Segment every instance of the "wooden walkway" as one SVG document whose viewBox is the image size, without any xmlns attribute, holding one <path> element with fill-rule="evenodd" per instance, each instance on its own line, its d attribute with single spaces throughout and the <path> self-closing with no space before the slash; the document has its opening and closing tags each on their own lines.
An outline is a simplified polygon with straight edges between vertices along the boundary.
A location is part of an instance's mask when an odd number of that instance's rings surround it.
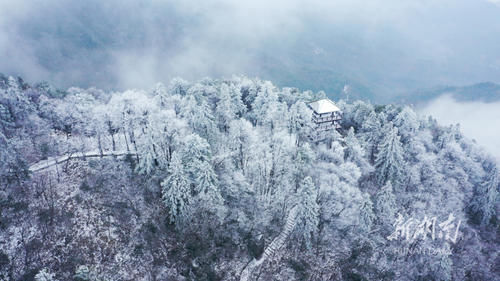
<svg viewBox="0 0 500 281">
<path fill-rule="evenodd" d="M 123 156 L 128 154 L 132 155 L 136 155 L 136 152 L 132 151 L 103 151 L 102 155 L 99 151 L 92 151 L 88 152 L 79 152 L 71 154 L 67 154 L 59 157 L 52 157 L 45 160 L 40 161 L 29 166 L 29 172 L 37 172 L 67 161 L 73 159 L 80 159 L 100 157 L 119 156 Z"/>
</svg>

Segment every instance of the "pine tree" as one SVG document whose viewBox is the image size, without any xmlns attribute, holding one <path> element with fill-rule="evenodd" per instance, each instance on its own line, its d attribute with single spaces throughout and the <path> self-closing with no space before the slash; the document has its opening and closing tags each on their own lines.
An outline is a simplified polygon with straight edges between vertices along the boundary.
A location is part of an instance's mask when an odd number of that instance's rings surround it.
<svg viewBox="0 0 500 281">
<path fill-rule="evenodd" d="M 357 158 L 357 154 L 361 151 L 358 151 L 361 149 L 356 137 L 354 133 L 354 128 L 350 127 L 345 138 L 344 161 L 345 160 L 355 162 L 354 159 Z"/>
<path fill-rule="evenodd" d="M 419 125 L 417 116 L 415 112 L 409 107 L 405 106 L 398 115 L 394 118 L 393 123 L 397 127 L 399 132 L 402 137 L 402 142 L 407 143 L 411 137 L 417 130 Z"/>
<path fill-rule="evenodd" d="M 373 211 L 373 204 L 371 200 L 369 195 L 365 193 L 360 203 L 360 212 L 359 223 L 360 229 L 366 231 L 370 230 L 374 220 L 375 220 L 375 215 Z"/>
<path fill-rule="evenodd" d="M 222 84 L 220 89 L 219 100 L 216 105 L 215 114 L 218 126 L 222 131 L 226 132 L 229 128 L 229 124 L 236 116 L 235 108 L 232 103 L 231 99 L 230 90 L 226 84 Z"/>
<path fill-rule="evenodd" d="M 150 175 L 155 169 L 157 164 L 156 159 L 157 156 L 155 150 L 154 137 L 150 129 L 148 129 L 145 134 L 141 137 L 137 147 L 138 151 L 137 150 L 139 161 L 135 170 L 140 174 Z"/>
<path fill-rule="evenodd" d="M 196 167 L 196 176 L 194 184 L 195 184 L 195 192 L 200 195 L 208 198 L 212 201 L 221 203 L 222 199 L 220 192 L 218 188 L 218 181 L 217 176 L 209 162 L 200 162 Z"/>
<path fill-rule="evenodd" d="M 221 194 L 218 181 L 217 176 L 209 162 L 200 162 L 196 168 L 196 177 L 194 183 L 194 187 L 196 195 L 201 201 L 200 204 L 203 206 L 196 206 L 199 208 L 204 208 L 210 212 L 215 213 L 220 220 L 222 220 L 224 215 L 224 201 Z"/>
<path fill-rule="evenodd" d="M 256 132 L 253 128 L 251 123 L 245 119 L 240 119 L 238 120 L 233 120 L 230 125 L 229 131 L 228 142 L 229 147 L 234 153 L 234 160 L 236 167 L 240 169 L 244 172 L 246 171 L 246 167 L 250 158 L 251 158 L 253 146 L 256 142 Z"/>
<path fill-rule="evenodd" d="M 311 117 L 311 111 L 304 102 L 300 101 L 295 102 L 290 108 L 289 121 L 289 132 L 297 135 L 297 145 L 300 145 L 300 143 L 306 141 L 311 134 L 313 125 Z"/>
<path fill-rule="evenodd" d="M 297 187 L 300 187 L 301 180 L 305 178 L 307 173 L 310 172 L 311 166 L 315 158 L 314 152 L 308 143 L 305 144 L 298 148 L 297 149 L 296 157 L 293 162 L 295 166 L 294 173 L 295 181 Z"/>
<path fill-rule="evenodd" d="M 307 248 L 311 247 L 312 238 L 317 232 L 319 221 L 319 210 L 320 208 L 317 202 L 317 190 L 315 187 L 311 177 L 307 176 L 301 183 L 300 188 L 298 192 L 299 206 L 297 218 L 299 230 L 302 237 L 304 238 Z"/>
<path fill-rule="evenodd" d="M 365 120 L 374 110 L 373 105 L 360 100 L 356 100 L 351 104 L 346 104 L 346 109 L 343 118 L 343 125 L 350 127 L 360 128 L 365 121 Z"/>
<path fill-rule="evenodd" d="M 252 116 L 254 120 L 254 124 L 263 124 L 265 120 L 268 111 L 271 106 L 275 105 L 278 101 L 278 96 L 275 90 L 273 85 L 270 83 L 265 83 L 260 89 L 257 94 L 252 104 Z"/>
<path fill-rule="evenodd" d="M 216 129 L 215 118 L 208 102 L 204 99 L 202 99 L 199 105 L 195 109 L 194 115 L 191 121 L 191 125 L 194 131 L 204 138 L 208 140 L 212 140 L 214 136 L 214 129 Z"/>
<path fill-rule="evenodd" d="M 4 184 L 3 181 L 7 178 L 8 170 L 8 161 L 12 156 L 11 157 L 11 152 L 9 148 L 9 144 L 8 140 L 0 130 L 0 184 Z"/>
<path fill-rule="evenodd" d="M 180 78 L 173 78 L 170 83 L 168 87 L 168 91 L 167 92 L 171 93 L 173 95 L 178 95 L 182 96 L 186 95 L 187 91 L 189 87 L 189 83 L 186 81 Z"/>
<path fill-rule="evenodd" d="M 177 154 L 177 152 L 174 152 L 168 169 L 168 176 L 165 180 L 161 182 L 162 190 L 162 199 L 169 212 L 169 217 L 171 221 L 175 223 L 177 227 L 181 227 L 187 220 L 189 215 L 188 213 L 192 199 L 191 192 L 187 175 L 185 174 L 184 167 L 180 158 Z"/>
<path fill-rule="evenodd" d="M 450 125 L 450 126 L 443 129 L 441 129 L 441 134 L 438 136 L 436 146 L 440 149 L 442 149 L 449 145 L 453 143 L 456 143 L 457 140 L 460 136 L 460 129 L 459 124 L 455 124 L 457 125 Z"/>
<path fill-rule="evenodd" d="M 365 152 L 359 142 L 354 133 L 353 127 L 351 127 L 345 139 L 345 151 L 344 149 L 345 154 L 344 159 L 351 162 L 355 163 L 361 170 L 363 174 L 371 173 L 373 169 L 366 159 L 365 156 Z"/>
<path fill-rule="evenodd" d="M 361 133 L 363 141 L 364 146 L 370 163 L 374 162 L 377 151 L 377 147 L 380 139 L 381 127 L 380 121 L 377 116 L 376 112 L 372 112 L 367 118 L 363 124 L 361 129 Z"/>
<path fill-rule="evenodd" d="M 446 254 L 441 254 L 437 256 L 430 256 L 428 259 L 428 270 L 429 274 L 428 278 L 434 280 L 440 280 L 445 281 L 452 280 L 453 262 L 450 256 Z M 440 249 L 444 252 L 451 252 L 449 244 L 445 243 L 444 247 Z"/>
<path fill-rule="evenodd" d="M 239 119 L 240 118 L 244 115 L 243 114 L 247 111 L 247 108 L 243 101 L 242 96 L 242 94 L 240 88 L 233 84 L 232 83 L 229 87 L 232 105 L 234 107 L 234 111 Z"/>
<path fill-rule="evenodd" d="M 168 98 L 169 96 L 166 87 L 161 83 L 157 83 L 154 88 L 153 93 L 154 98 L 158 105 L 162 108 L 166 107 L 166 106 L 168 102 Z"/>
<path fill-rule="evenodd" d="M 278 126 L 283 121 L 287 120 L 287 108 L 286 104 L 279 103 L 278 94 L 274 86 L 270 83 L 266 83 L 259 92 L 252 105 L 252 116 L 254 121 L 254 125 L 259 125 L 269 127 L 271 130 Z"/>
<path fill-rule="evenodd" d="M 184 143 L 181 149 L 182 162 L 186 167 L 187 171 L 188 171 L 194 180 L 196 173 L 196 168 L 199 162 L 207 162 L 211 161 L 211 154 L 210 145 L 207 140 L 203 138 L 196 134 L 192 134 L 184 137 Z"/>
<path fill-rule="evenodd" d="M 480 219 L 480 223 L 483 225 L 487 225 L 490 221 L 492 217 L 496 216 L 496 208 L 498 204 L 498 192 L 500 181 L 498 168 L 496 164 L 492 163 L 486 179 L 483 183 L 478 185 L 473 197 L 470 207 L 475 215 L 479 215 Z"/>
<path fill-rule="evenodd" d="M 215 118 L 209 104 L 204 96 L 198 93 L 197 96 L 189 94 L 182 99 L 181 106 L 182 107 L 181 112 L 182 117 L 186 119 L 189 125 L 194 132 L 208 140 L 212 137 L 214 133 L 214 129 L 216 129 Z M 203 92 L 203 89 L 198 90 Z"/>
<path fill-rule="evenodd" d="M 369 115 L 374 112 L 374 110 L 373 106 L 369 103 L 359 100 L 358 100 L 353 103 L 353 108 L 352 112 L 353 116 L 353 121 L 356 126 L 356 127 L 360 127 L 364 122 Z"/>
<path fill-rule="evenodd" d="M 404 169 L 403 149 L 400 140 L 400 136 L 398 136 L 398 129 L 392 126 L 392 123 L 388 123 L 384 129 L 384 138 L 378 149 L 379 151 L 377 155 L 375 163 L 377 180 L 380 185 L 385 184 L 389 179 L 394 184 L 398 185 L 402 182 L 402 178 Z"/>
<path fill-rule="evenodd" d="M 392 185 L 389 180 L 377 193 L 375 199 L 375 212 L 382 223 L 386 225 L 391 225 L 394 220 L 394 218 L 396 211 L 396 199 L 392 189 Z"/>
</svg>

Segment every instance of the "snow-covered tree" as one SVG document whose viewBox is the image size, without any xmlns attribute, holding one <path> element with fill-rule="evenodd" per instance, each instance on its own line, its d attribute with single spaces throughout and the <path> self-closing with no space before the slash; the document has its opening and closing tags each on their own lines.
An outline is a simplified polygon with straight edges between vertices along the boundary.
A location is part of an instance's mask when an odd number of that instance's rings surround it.
<svg viewBox="0 0 500 281">
<path fill-rule="evenodd" d="M 414 135 L 418 128 L 419 124 L 417 115 L 409 106 L 405 106 L 398 115 L 394 118 L 393 122 L 394 126 L 398 128 L 398 131 L 401 136 L 403 143 L 407 143 L 412 136 Z"/>
<path fill-rule="evenodd" d="M 195 181 L 195 192 L 203 195 L 201 196 L 206 196 L 215 201 L 220 201 L 221 199 L 220 193 L 218 189 L 218 183 L 217 176 L 213 170 L 213 168 L 209 162 L 201 162 L 197 167 L 197 171 Z"/>
<path fill-rule="evenodd" d="M 183 136 L 187 133 L 187 125 L 185 121 L 176 117 L 175 111 L 168 109 L 170 110 L 163 110 L 151 116 L 151 131 L 153 135 L 154 145 L 154 152 L 160 169 L 164 169 L 167 167 L 171 157 L 172 152 L 177 148 L 181 146 Z"/>
<path fill-rule="evenodd" d="M 178 95 L 185 96 L 189 87 L 189 82 L 180 78 L 175 78 L 173 79 L 172 79 L 168 87 L 168 88 L 167 92 L 171 93 L 173 95 Z"/>
<path fill-rule="evenodd" d="M 238 118 L 240 118 L 247 112 L 247 108 L 243 101 L 242 96 L 242 94 L 240 88 L 233 83 L 229 85 L 229 89 L 231 98 L 231 102 L 235 112 Z"/>
<path fill-rule="evenodd" d="M 169 93 L 168 95 L 167 88 L 161 83 L 157 83 L 154 88 L 152 92 L 154 98 L 158 105 L 162 108 L 166 107 L 168 103 Z"/>
<path fill-rule="evenodd" d="M 363 198 L 360 203 L 359 216 L 360 214 L 359 221 L 359 225 L 360 229 L 366 231 L 370 230 L 372 226 L 375 219 L 375 215 L 373 211 L 373 204 L 370 198 L 369 194 L 364 193 L 366 194 L 363 194 Z"/>
<path fill-rule="evenodd" d="M 343 124 L 348 127 L 352 126 L 357 128 L 361 127 L 365 120 L 374 110 L 373 106 L 370 104 L 360 100 L 359 100 L 351 104 L 347 104 L 347 110 L 344 111 Z"/>
<path fill-rule="evenodd" d="M 373 163 L 375 159 L 375 156 L 377 152 L 377 147 L 380 140 L 380 136 L 382 127 L 381 126 L 380 121 L 375 112 L 371 112 L 363 124 L 361 128 L 361 133 L 363 141 L 363 145 L 367 153 L 368 158 L 369 162 Z"/>
<path fill-rule="evenodd" d="M 210 107 L 209 103 L 202 97 L 199 104 L 195 106 L 191 110 L 191 115 L 189 121 L 188 121 L 192 129 L 199 135 L 204 138 L 208 140 L 213 140 L 214 134 L 216 128 L 215 118 Z"/>
<path fill-rule="evenodd" d="M 298 101 L 290 107 L 289 122 L 289 127 L 290 133 L 296 134 L 298 143 L 306 141 L 309 137 L 312 132 L 313 125 L 312 118 L 312 112 L 303 101 Z"/>
<path fill-rule="evenodd" d="M 451 252 L 450 245 L 446 242 L 443 248 L 442 247 L 443 254 L 441 254 L 436 256 L 432 256 L 427 259 L 427 264 L 426 268 L 429 274 L 425 277 L 435 280 L 441 280 L 445 281 L 452 280 L 452 275 L 453 263 L 452 259 L 449 255 L 444 253 Z"/>
<path fill-rule="evenodd" d="M 354 128 L 351 127 L 349 130 L 345 139 L 345 148 L 344 152 L 346 161 L 351 161 L 359 166 L 363 174 L 369 174 L 373 169 L 369 162 L 366 159 L 365 152 L 363 148 L 356 137 L 354 132 Z"/>
<path fill-rule="evenodd" d="M 176 223 L 176 227 L 180 227 L 189 219 L 189 210 L 192 199 L 191 191 L 188 178 L 185 172 L 185 168 L 179 156 L 174 151 L 168 170 L 168 176 L 165 180 L 161 182 L 162 190 L 162 199 L 169 212 L 169 217 L 172 222 Z"/>
<path fill-rule="evenodd" d="M 497 165 L 493 162 L 489 171 L 486 178 L 483 183 L 476 186 L 476 189 L 470 205 L 472 212 L 480 218 L 480 224 L 485 225 L 489 223 L 492 217 L 496 217 L 498 220 L 497 209 L 499 205 L 499 199 L 500 177 Z"/>
<path fill-rule="evenodd" d="M 388 123 L 384 128 L 384 138 L 380 144 L 378 150 L 378 152 L 375 163 L 377 180 L 380 185 L 385 184 L 389 179 L 394 184 L 399 185 L 402 181 L 403 174 L 405 165 L 403 155 L 403 150 L 397 128 L 393 127 L 392 123 Z"/>
<path fill-rule="evenodd" d="M 190 134 L 184 138 L 182 147 L 180 153 L 181 158 L 182 156 L 182 163 L 186 166 L 186 170 L 190 173 L 191 178 L 195 178 L 197 173 L 198 167 L 200 163 L 207 162 L 211 161 L 211 149 L 209 144 L 207 140 L 196 134 Z"/>
<path fill-rule="evenodd" d="M 319 222 L 319 210 L 320 208 L 317 202 L 317 194 L 318 192 L 313 182 L 311 177 L 307 176 L 301 183 L 299 190 L 297 194 L 298 198 L 298 207 L 299 209 L 297 215 L 298 226 L 298 230 L 305 242 L 307 248 L 310 248 L 313 236 L 317 233 L 317 230 Z"/>
<path fill-rule="evenodd" d="M 97 281 L 97 276 L 95 271 L 90 267 L 86 265 L 81 265 L 75 270 L 74 279 L 77 281 Z"/>
<path fill-rule="evenodd" d="M 7 178 L 8 170 L 8 161 L 12 158 L 8 140 L 1 131 L 0 134 L 0 174 L 1 178 L 0 181 L 3 185 L 3 181 Z"/>
<path fill-rule="evenodd" d="M 229 148 L 234 152 L 235 166 L 245 172 L 249 161 L 252 156 L 253 158 L 252 150 L 253 152 L 253 147 L 257 142 L 257 134 L 253 127 L 251 123 L 245 119 L 241 119 L 237 120 L 233 120 L 230 124 L 228 139 L 229 143 L 228 144 Z"/>
<path fill-rule="evenodd" d="M 271 204 L 276 205 L 276 201 L 283 201 L 286 194 L 285 190 L 289 189 L 293 186 L 291 182 L 293 178 L 289 167 L 293 167 L 293 163 L 291 162 L 291 158 L 295 151 L 295 139 L 285 131 L 274 132 L 274 134 L 268 142 L 262 142 L 254 147 L 252 152 L 253 156 L 248 164 L 248 170 L 247 175 L 255 189 L 256 194 L 259 201 L 265 204 Z"/>
<path fill-rule="evenodd" d="M 218 95 L 219 100 L 216 105 L 215 114 L 217 123 L 222 131 L 227 131 L 229 127 L 229 123 L 236 117 L 236 112 L 237 108 L 232 104 L 232 99 L 229 86 L 222 84 L 219 91 L 219 97 Z"/>
<path fill-rule="evenodd" d="M 386 181 L 388 182 L 376 193 L 375 198 L 375 204 L 374 209 L 378 219 L 385 225 L 391 225 L 394 221 L 397 206 L 396 205 L 396 199 L 392 189 L 392 185 L 390 181 Z"/>
<path fill-rule="evenodd" d="M 314 161 L 316 156 L 308 143 L 306 143 L 297 149 L 296 157 L 293 162 L 294 164 L 294 174 L 296 185 L 299 187 L 303 180 L 310 172 Z"/>
<path fill-rule="evenodd" d="M 38 272 L 35 276 L 35 281 L 57 281 L 57 279 L 55 279 L 55 274 L 51 273 L 46 269 L 48 268 L 44 268 Z"/>
<path fill-rule="evenodd" d="M 252 116 L 255 124 L 267 127 L 272 129 L 284 123 L 287 118 L 287 113 L 288 113 L 286 104 L 282 104 L 278 99 L 278 94 L 275 87 L 269 82 L 266 82 L 258 93 L 252 105 Z"/>
<path fill-rule="evenodd" d="M 456 143 L 456 142 L 460 135 L 459 128 L 459 124 L 455 124 L 457 125 L 450 125 L 449 127 L 442 129 L 440 129 L 440 133 L 437 139 L 437 144 L 436 144 L 439 149 L 442 149 L 448 145 L 452 143 Z"/>
<path fill-rule="evenodd" d="M 221 195 L 220 187 L 218 181 L 217 176 L 210 163 L 205 161 L 198 164 L 196 168 L 196 176 L 194 180 L 194 187 L 196 195 L 200 200 L 203 206 L 196 206 L 199 208 L 203 208 L 214 214 L 222 221 L 225 212 L 224 207 L 224 201 Z"/>
<path fill-rule="evenodd" d="M 137 146 L 137 152 L 139 160 L 136 167 L 136 171 L 141 174 L 149 175 L 154 171 L 158 163 L 156 159 L 157 159 L 157 155 L 155 147 L 153 131 L 152 133 L 153 128 L 151 128 L 146 130 L 146 131 L 141 137 Z"/>
</svg>

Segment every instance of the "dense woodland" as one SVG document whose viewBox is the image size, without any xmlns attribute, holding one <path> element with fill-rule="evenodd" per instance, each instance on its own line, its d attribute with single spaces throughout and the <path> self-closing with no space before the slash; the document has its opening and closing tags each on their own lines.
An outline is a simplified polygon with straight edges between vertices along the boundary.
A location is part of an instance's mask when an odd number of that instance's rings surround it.
<svg viewBox="0 0 500 281">
<path fill-rule="evenodd" d="M 21 79 L 0 75 L 0 280 L 237 280 L 250 261 L 261 258 L 266 248 L 283 230 L 292 208 L 295 220 L 282 247 L 251 272 L 250 280 L 499 280 L 499 174 L 497 162 L 472 141 L 461 134 L 459 126 L 443 127 L 434 118 L 418 116 L 409 106 L 376 105 L 361 101 L 336 101 L 343 112 L 342 129 L 331 133 L 331 137 L 320 143 L 309 142 L 309 137 L 314 131 L 307 103 L 325 97 L 325 93 L 302 92 L 294 88 L 279 88 L 267 81 L 237 76 L 224 81 L 207 79 L 193 83 L 176 78 L 167 85 L 159 84 L 147 91 L 106 92 L 96 89 L 70 88 L 64 92 L 44 83 L 29 85 Z M 451 214 L 461 223 L 457 242 L 441 239 L 387 239 L 394 231 L 398 217 L 413 218 L 436 217 L 441 223 Z M 401 251 L 401 249 L 449 249 L 451 255 Z"/>
</svg>

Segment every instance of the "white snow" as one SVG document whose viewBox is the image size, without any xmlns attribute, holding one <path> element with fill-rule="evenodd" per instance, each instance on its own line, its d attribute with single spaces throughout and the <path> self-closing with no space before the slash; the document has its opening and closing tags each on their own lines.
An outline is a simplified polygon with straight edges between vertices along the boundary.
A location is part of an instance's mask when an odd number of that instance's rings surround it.
<svg viewBox="0 0 500 281">
<path fill-rule="evenodd" d="M 338 111 L 340 111 L 340 110 L 331 100 L 327 99 L 323 99 L 310 103 L 309 102 L 309 106 L 317 113 L 320 114 Z"/>
</svg>

